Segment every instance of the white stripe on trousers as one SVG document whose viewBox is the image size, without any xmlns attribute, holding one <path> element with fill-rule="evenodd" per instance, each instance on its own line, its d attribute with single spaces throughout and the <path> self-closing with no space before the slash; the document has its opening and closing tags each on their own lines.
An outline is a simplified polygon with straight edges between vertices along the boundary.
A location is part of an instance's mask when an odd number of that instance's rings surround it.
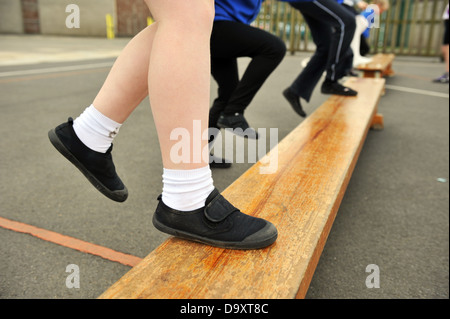
<svg viewBox="0 0 450 319">
<path fill-rule="evenodd" d="M 339 61 L 340 52 L 342 49 L 342 45 L 345 32 L 345 25 L 341 18 L 335 14 L 330 10 L 326 7 L 321 4 L 317 1 L 313 1 L 314 4 L 326 12 L 337 20 L 341 26 L 341 31 L 340 38 L 338 46 L 338 50 L 337 50 L 334 64 L 332 66 L 332 71 L 331 80 L 333 80 L 334 81 L 336 76 L 335 72 L 336 65 Z"/>
</svg>

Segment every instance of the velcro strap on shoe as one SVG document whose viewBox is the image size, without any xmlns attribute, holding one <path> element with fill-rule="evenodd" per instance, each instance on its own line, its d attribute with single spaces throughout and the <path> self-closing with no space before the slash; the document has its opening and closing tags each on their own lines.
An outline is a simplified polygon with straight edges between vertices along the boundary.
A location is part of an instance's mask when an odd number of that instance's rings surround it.
<svg viewBox="0 0 450 319">
<path fill-rule="evenodd" d="M 219 193 L 212 199 L 212 201 L 207 204 L 204 210 L 205 217 L 210 221 L 216 223 L 220 222 L 226 219 L 230 215 L 235 212 L 239 210 L 230 203 Z"/>
</svg>

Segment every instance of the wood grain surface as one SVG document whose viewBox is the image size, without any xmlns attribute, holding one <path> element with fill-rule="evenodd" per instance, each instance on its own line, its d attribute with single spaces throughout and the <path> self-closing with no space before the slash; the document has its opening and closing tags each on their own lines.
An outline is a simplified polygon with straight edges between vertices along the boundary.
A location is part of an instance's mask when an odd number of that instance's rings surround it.
<svg viewBox="0 0 450 319">
<path fill-rule="evenodd" d="M 254 299 L 267 298 L 303 298 L 306 293 L 367 134 L 377 113 L 377 106 L 385 83 L 384 79 L 353 78 L 345 83 L 359 92 L 358 97 L 346 97 L 332 96 L 285 138 L 267 156 L 278 156 L 278 170 L 273 174 L 260 174 L 261 162 L 255 164 L 222 193 L 226 198 L 245 213 L 267 219 L 278 227 L 279 237 L 275 244 L 262 250 L 240 251 L 221 249 L 174 238 L 170 238 L 145 258 L 98 298 L 155 298 L 159 299 L 182 298 Z"/>
<path fill-rule="evenodd" d="M 370 78 L 374 77 L 389 76 L 393 76 L 395 73 L 392 68 L 392 64 L 394 60 L 395 56 L 394 54 L 386 54 L 378 53 L 372 57 L 372 62 L 365 64 L 361 64 L 357 66 L 357 70 L 363 71 L 364 77 L 368 77 Z"/>
</svg>

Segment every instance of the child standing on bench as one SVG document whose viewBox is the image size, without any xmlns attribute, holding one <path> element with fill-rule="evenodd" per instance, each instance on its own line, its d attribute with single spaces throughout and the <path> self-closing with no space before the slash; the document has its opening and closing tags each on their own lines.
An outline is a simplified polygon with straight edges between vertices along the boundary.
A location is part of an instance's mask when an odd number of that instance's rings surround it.
<svg viewBox="0 0 450 319">
<path fill-rule="evenodd" d="M 263 0 L 215 0 L 215 18 L 211 38 L 212 74 L 218 85 L 218 96 L 215 100 L 210 110 L 209 125 L 213 128 L 223 128 L 242 129 L 234 132 L 245 131 L 245 137 L 257 139 L 258 135 L 256 131 L 250 127 L 244 116 L 244 112 L 256 94 L 269 76 L 281 62 L 286 52 L 286 46 L 281 39 L 263 30 L 250 26 L 250 23 L 254 21 L 260 11 Z M 251 61 L 240 80 L 239 75 L 237 61 L 238 57 L 250 57 Z"/>
<path fill-rule="evenodd" d="M 130 41 L 114 64 L 103 86 L 91 105 L 77 118 L 62 124 L 49 132 L 50 141 L 60 153 L 72 162 L 98 190 L 111 199 L 120 202 L 127 200 L 128 191 L 116 172 L 111 153 L 113 140 L 124 122 L 145 97 L 149 95 L 163 161 L 163 189 L 153 219 L 155 227 L 168 234 L 214 246 L 237 249 L 254 249 L 266 247 L 277 239 L 277 230 L 270 222 L 243 214 L 231 204 L 215 189 L 209 164 L 207 140 L 194 133 L 194 124 L 200 125 L 203 133 L 208 129 L 208 113 L 210 98 L 210 38 L 214 15 L 214 0 L 145 0 L 156 22 L 142 31 Z M 194 145 L 200 146 L 202 154 L 192 152 L 191 160 L 179 163 L 171 157 L 172 148 L 179 142 L 172 139 L 171 134 L 177 129 L 188 131 L 190 138 L 187 147 L 195 151 Z"/>
<path fill-rule="evenodd" d="M 346 62 L 352 55 L 350 44 L 353 38 L 356 25 L 355 20 L 355 16 L 346 9 L 335 0 L 280 0 L 278 1 L 289 2 L 291 6 L 301 12 L 310 29 L 313 40 L 316 45 L 316 50 L 309 62 L 294 82 L 282 93 L 296 112 L 302 117 L 304 113 L 300 100 L 301 98 L 309 102 L 311 96 L 314 89 L 321 78 L 324 71 L 326 71 L 326 78 L 321 87 L 321 92 L 325 94 L 334 94 L 348 96 L 356 96 L 357 92 L 349 88 L 342 85 L 338 82 L 348 71 Z"/>
</svg>

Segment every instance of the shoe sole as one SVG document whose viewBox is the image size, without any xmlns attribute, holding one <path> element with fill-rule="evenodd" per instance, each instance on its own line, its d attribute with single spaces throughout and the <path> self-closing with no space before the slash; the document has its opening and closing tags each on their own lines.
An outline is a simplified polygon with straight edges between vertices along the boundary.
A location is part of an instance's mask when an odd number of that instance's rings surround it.
<svg viewBox="0 0 450 319">
<path fill-rule="evenodd" d="M 212 239 L 198 235 L 189 233 L 185 231 L 181 231 L 167 226 L 159 222 L 156 218 L 156 213 L 153 217 L 153 225 L 159 230 L 164 233 L 183 239 L 200 243 L 221 248 L 239 250 L 249 250 L 262 249 L 267 247 L 273 244 L 276 240 L 278 236 L 277 232 L 269 237 L 262 240 L 257 240 L 245 242 L 245 240 L 241 242 L 233 242 L 221 241 Z M 268 223 L 263 229 L 257 233 L 264 231 L 268 233 L 273 231 L 274 226 Z M 248 236 L 250 237 L 254 235 Z"/>
<path fill-rule="evenodd" d="M 354 97 L 358 95 L 358 93 L 356 92 L 352 92 L 352 91 L 337 93 L 339 92 L 330 92 L 322 90 L 321 91 L 322 94 L 333 95 L 345 96 Z"/>
<path fill-rule="evenodd" d="M 128 192 L 126 186 L 124 190 L 111 191 L 104 185 L 93 175 L 89 172 L 79 160 L 66 148 L 57 135 L 55 129 L 53 129 L 48 132 L 49 139 L 52 144 L 59 152 L 62 155 L 72 163 L 76 167 L 77 167 L 93 186 L 104 195 L 110 199 L 117 202 L 124 202 L 128 196 Z"/>
</svg>

